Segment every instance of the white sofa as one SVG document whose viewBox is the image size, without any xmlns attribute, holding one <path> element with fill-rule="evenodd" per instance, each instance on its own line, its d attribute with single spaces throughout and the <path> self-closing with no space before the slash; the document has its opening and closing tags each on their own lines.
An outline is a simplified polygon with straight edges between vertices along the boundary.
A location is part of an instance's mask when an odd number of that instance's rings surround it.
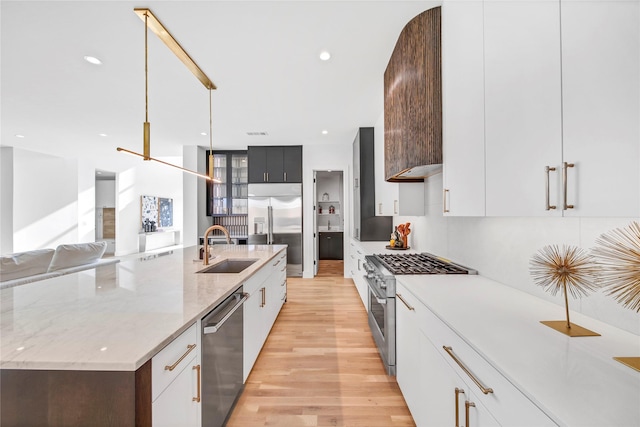
<svg viewBox="0 0 640 427">
<path fill-rule="evenodd" d="M 56 249 L 43 249 L 16 253 L 0 257 L 0 289 L 16 286 L 93 268 L 100 266 L 120 262 L 116 259 L 102 259 L 107 246 L 106 242 L 96 242 L 92 243 L 72 244 L 59 245 Z"/>
</svg>

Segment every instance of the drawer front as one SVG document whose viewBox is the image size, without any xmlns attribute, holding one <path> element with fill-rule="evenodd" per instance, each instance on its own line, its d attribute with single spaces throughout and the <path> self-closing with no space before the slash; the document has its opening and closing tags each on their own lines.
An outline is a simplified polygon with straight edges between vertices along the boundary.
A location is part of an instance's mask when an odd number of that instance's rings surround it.
<svg viewBox="0 0 640 427">
<path fill-rule="evenodd" d="M 534 426 L 552 426 L 556 425 L 550 418 L 527 397 L 479 354 L 404 287 L 397 288 L 406 292 L 401 296 L 410 304 L 415 306 L 421 330 L 435 346 L 446 361 L 462 379 L 469 390 L 473 390 L 479 402 L 483 404 L 498 422 L 503 425 Z"/>
<path fill-rule="evenodd" d="M 197 323 L 190 327 L 165 347 L 157 354 L 152 359 L 152 401 L 154 401 L 162 392 L 180 373 L 186 367 L 190 367 L 190 362 L 201 350 L 197 345 L 198 336 Z M 164 369 L 168 366 L 174 369 Z"/>
<path fill-rule="evenodd" d="M 272 269 L 270 263 L 273 263 L 273 260 L 272 260 L 257 271 L 243 283 L 243 292 L 247 293 L 251 295 L 259 291 L 263 284 L 269 277 L 272 272 Z"/>
</svg>

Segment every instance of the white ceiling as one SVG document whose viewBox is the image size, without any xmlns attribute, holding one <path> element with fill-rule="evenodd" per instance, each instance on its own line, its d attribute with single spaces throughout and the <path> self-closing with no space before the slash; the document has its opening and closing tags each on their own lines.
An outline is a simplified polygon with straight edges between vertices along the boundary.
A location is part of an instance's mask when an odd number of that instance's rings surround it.
<svg viewBox="0 0 640 427">
<path fill-rule="evenodd" d="M 67 157 L 92 156 L 101 168 L 115 170 L 124 166 L 130 157 L 115 151 L 116 146 L 142 152 L 142 124 L 144 120 L 144 24 L 133 11 L 134 7 L 149 7 L 218 88 L 213 94 L 213 149 L 245 149 L 248 145 L 351 144 L 358 126 L 373 126 L 383 109 L 383 73 L 401 29 L 413 17 L 439 2 L 421 1 L 113 1 L 4 1 L 0 2 L 1 36 L 1 144 Z M 209 146 L 209 137 L 199 134 L 209 130 L 209 94 L 205 88 L 153 33 L 149 31 L 149 120 L 151 124 L 151 153 L 153 157 L 181 156 L 183 145 Z M 104 62 L 99 67 L 82 60 L 86 55 L 96 56 Z M 324 48 L 333 54 L 329 62 L 321 62 L 317 56 Z M 247 136 L 247 132 L 268 132 L 268 136 Z"/>
</svg>

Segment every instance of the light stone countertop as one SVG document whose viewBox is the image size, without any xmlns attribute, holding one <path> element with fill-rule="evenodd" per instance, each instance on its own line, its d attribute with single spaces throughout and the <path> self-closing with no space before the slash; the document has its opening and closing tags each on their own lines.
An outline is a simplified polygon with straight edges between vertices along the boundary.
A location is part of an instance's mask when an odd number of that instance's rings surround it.
<svg viewBox="0 0 640 427">
<path fill-rule="evenodd" d="M 0 290 L 0 369 L 17 369 L 132 371 L 140 367 L 182 332 L 206 314 L 278 253 L 287 247 L 283 245 L 212 245 L 216 257 L 210 261 L 211 265 L 228 258 L 232 259 L 255 258 L 260 260 L 239 274 L 195 274 L 204 267 L 201 260 L 196 262 L 200 250 L 196 246 L 125 260 L 119 263 L 6 289 Z"/>
<path fill-rule="evenodd" d="M 571 310 L 571 322 L 600 333 L 601 337 L 583 337 L 571 338 L 540 323 L 541 320 L 565 320 L 564 307 L 477 275 L 403 275 L 395 277 L 441 320 L 558 424 L 572 426 L 640 426 L 640 373 L 614 360 L 613 356 L 640 356 L 640 337 Z"/>
<path fill-rule="evenodd" d="M 386 246 L 389 245 L 389 241 L 360 241 L 356 239 L 352 239 L 352 241 L 361 247 L 367 255 L 378 254 L 394 254 L 415 253 L 419 253 L 421 252 L 411 248 L 405 250 L 399 250 L 387 249 Z"/>
</svg>

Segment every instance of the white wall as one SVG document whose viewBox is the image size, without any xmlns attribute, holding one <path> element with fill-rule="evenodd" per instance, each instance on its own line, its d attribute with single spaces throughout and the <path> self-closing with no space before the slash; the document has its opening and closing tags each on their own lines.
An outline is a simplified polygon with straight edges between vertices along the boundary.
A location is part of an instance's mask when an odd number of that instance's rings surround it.
<svg viewBox="0 0 640 427">
<path fill-rule="evenodd" d="M 561 295 L 552 296 L 533 283 L 529 273 L 529 261 L 538 250 L 549 244 L 564 244 L 577 246 L 586 249 L 593 247 L 596 238 L 601 234 L 615 228 L 627 226 L 633 219 L 639 222 L 640 218 L 500 218 L 442 217 L 442 173 L 428 179 L 425 186 L 425 217 L 394 217 L 394 224 L 412 222 L 412 247 L 420 251 L 431 252 L 476 269 L 484 276 L 558 304 L 558 319 L 539 319 L 544 320 L 564 320 L 564 301 Z M 599 292 L 579 300 L 569 299 L 570 309 L 640 335 L 640 321 L 636 312 L 622 307 L 612 298 Z"/>
<path fill-rule="evenodd" d="M 96 208 L 95 173 L 95 167 L 90 161 L 80 161 L 78 164 L 78 176 L 77 180 L 78 184 L 77 191 L 78 213 L 78 234 L 77 243 L 83 243 L 94 242 L 96 234 Z"/>
<path fill-rule="evenodd" d="M 351 180 L 351 175 L 352 141 L 344 141 L 343 143 L 322 145 L 311 145 L 303 147 L 303 249 L 304 255 L 303 278 L 314 278 L 313 259 L 313 246 L 314 242 L 313 235 L 314 196 L 313 177 L 314 170 L 326 170 L 343 171 L 345 187 Z M 351 211 L 351 203 L 350 199 L 345 198 L 344 208 L 346 213 Z M 344 236 L 350 235 L 349 221 L 344 221 Z M 343 194 L 350 194 L 350 188 L 343 188 Z M 345 239 L 346 246 L 349 239 Z M 348 253 L 346 247 L 344 253 Z M 345 274 L 347 269 L 345 265 Z"/>
<path fill-rule="evenodd" d="M 13 147 L 0 147 L 0 254 L 9 254 L 14 252 L 13 249 Z"/>
<path fill-rule="evenodd" d="M 13 237 L 12 251 L 16 252 L 44 248 L 55 248 L 58 244 L 79 242 L 79 205 L 78 200 L 79 178 L 77 161 L 13 148 L 13 194 L 5 196 L 3 189 L 3 209 L 7 209 L 5 205 L 10 199 L 13 206 Z M 83 202 L 81 207 L 86 208 Z"/>
<path fill-rule="evenodd" d="M 141 196 L 146 195 L 173 199 L 174 217 L 174 230 L 181 230 L 183 222 L 183 172 L 178 169 L 154 162 L 146 162 L 141 160 L 138 165 L 117 174 L 116 179 L 116 209 L 117 213 L 116 224 L 116 256 L 120 256 L 139 252 L 139 235 L 141 228 Z M 161 160 L 181 166 L 183 158 L 177 157 L 168 157 Z"/>
</svg>

